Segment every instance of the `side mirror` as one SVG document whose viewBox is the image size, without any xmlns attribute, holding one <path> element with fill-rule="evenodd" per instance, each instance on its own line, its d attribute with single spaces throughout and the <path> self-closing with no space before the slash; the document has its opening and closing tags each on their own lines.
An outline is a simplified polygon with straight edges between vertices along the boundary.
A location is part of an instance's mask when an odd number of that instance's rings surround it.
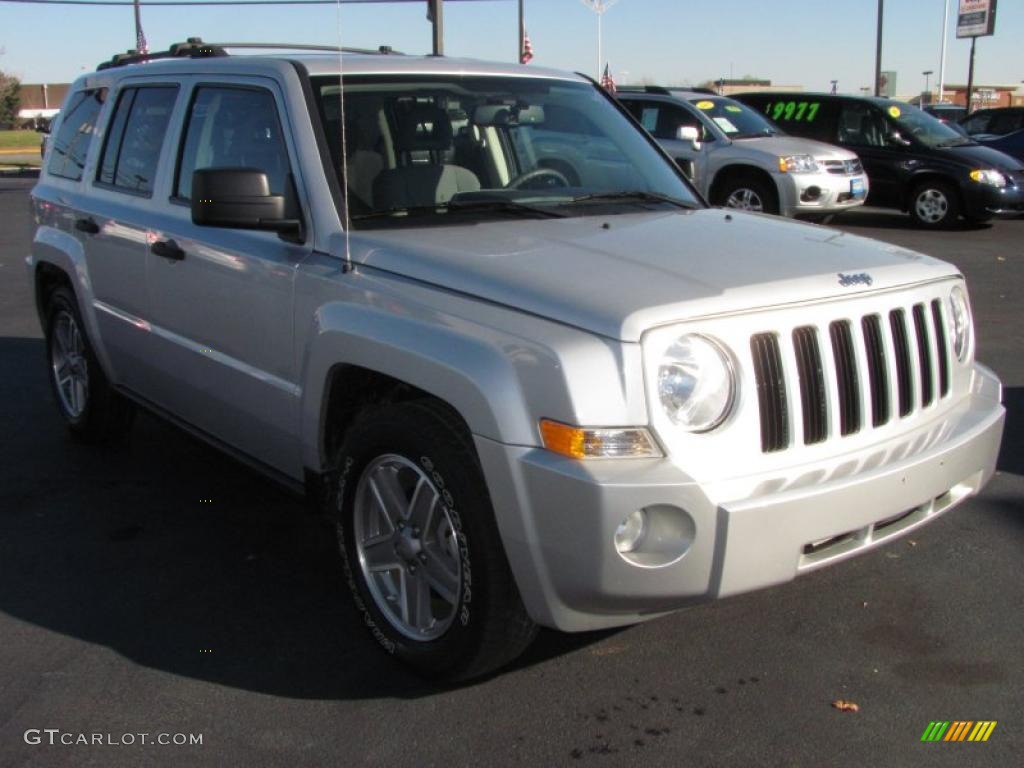
<svg viewBox="0 0 1024 768">
<path fill-rule="evenodd" d="M 689 126 L 685 125 L 679 127 L 677 131 L 677 139 L 681 141 L 685 141 L 689 142 L 693 145 L 694 149 L 699 150 L 701 146 L 699 130 L 694 126 Z"/>
<path fill-rule="evenodd" d="M 289 239 L 301 238 L 301 220 L 286 218 L 287 201 L 284 195 L 271 195 L 267 174 L 256 168 L 205 168 L 194 171 L 191 192 L 191 214 L 193 223 L 202 226 L 273 231 Z"/>
</svg>

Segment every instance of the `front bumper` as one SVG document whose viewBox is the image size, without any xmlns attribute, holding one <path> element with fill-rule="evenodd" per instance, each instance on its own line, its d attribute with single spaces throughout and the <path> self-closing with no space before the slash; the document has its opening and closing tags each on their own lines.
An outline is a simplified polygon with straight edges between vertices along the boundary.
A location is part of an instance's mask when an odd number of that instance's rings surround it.
<svg viewBox="0 0 1024 768">
<path fill-rule="evenodd" d="M 739 499 L 737 488 L 751 488 L 750 476 L 703 485 L 694 482 L 671 459 L 575 462 L 538 449 L 509 446 L 478 437 L 475 441 L 488 482 L 504 545 L 527 610 L 538 623 L 565 631 L 581 631 L 635 623 L 686 605 L 779 584 L 803 573 L 856 555 L 925 524 L 982 488 L 994 471 L 1005 418 L 999 381 L 987 369 L 976 365 L 970 396 L 943 416 L 893 440 L 858 453 L 841 455 L 817 466 L 796 466 L 782 477 L 758 479 L 755 487 L 782 489 Z M 634 509 L 655 507 L 681 509 L 693 521 L 691 543 L 683 556 L 659 567 L 635 565 L 618 554 L 612 541 L 618 524 Z M 880 452 L 889 458 L 877 464 Z"/>
<path fill-rule="evenodd" d="M 790 216 L 805 214 L 826 214 L 838 212 L 864 204 L 869 190 L 868 176 L 864 173 L 852 175 L 832 174 L 824 171 L 819 173 L 807 174 L 778 173 L 776 177 L 780 192 L 781 213 Z M 860 194 L 853 194 L 853 186 L 856 179 L 863 188 Z"/>
<path fill-rule="evenodd" d="M 967 182 L 963 188 L 964 194 L 965 213 L 972 218 L 984 219 L 994 216 L 1010 218 L 1024 216 L 1024 188 L 1019 185 L 1011 185 L 1001 188 L 971 182 Z"/>
</svg>

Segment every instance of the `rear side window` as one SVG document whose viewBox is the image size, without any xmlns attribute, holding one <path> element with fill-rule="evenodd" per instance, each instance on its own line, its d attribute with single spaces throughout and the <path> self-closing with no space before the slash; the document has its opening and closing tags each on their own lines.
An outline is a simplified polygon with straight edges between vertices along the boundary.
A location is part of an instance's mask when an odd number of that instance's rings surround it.
<svg viewBox="0 0 1024 768">
<path fill-rule="evenodd" d="M 106 98 L 106 88 L 86 91 L 81 91 L 72 96 L 64 112 L 59 130 L 53 138 L 48 153 L 47 171 L 52 175 L 76 181 L 81 180 L 89 148 L 94 134 L 97 118 Z"/>
<path fill-rule="evenodd" d="M 287 151 L 273 95 L 265 89 L 222 86 L 201 86 L 196 89 L 188 119 L 174 193 L 175 198 L 189 200 L 194 170 L 212 167 L 225 168 L 255 168 L 267 173 L 271 192 L 275 195 L 285 195 L 290 168 Z"/>
<path fill-rule="evenodd" d="M 120 190 L 147 195 L 152 193 L 160 153 L 178 91 L 177 86 L 126 88 L 120 94 L 108 131 L 97 175 L 97 181 Z"/>
</svg>

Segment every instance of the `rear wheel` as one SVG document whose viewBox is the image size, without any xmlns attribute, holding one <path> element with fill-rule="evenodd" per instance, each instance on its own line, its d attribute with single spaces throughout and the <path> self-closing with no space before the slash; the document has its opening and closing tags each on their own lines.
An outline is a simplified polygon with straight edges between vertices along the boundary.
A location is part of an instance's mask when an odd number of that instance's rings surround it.
<svg viewBox="0 0 1024 768">
<path fill-rule="evenodd" d="M 97 359 L 86 334 L 74 295 L 69 288 L 61 286 L 54 290 L 47 303 L 46 343 L 49 362 L 51 387 L 61 415 L 73 436 L 85 442 L 115 440 L 124 436 L 134 420 L 135 409 L 132 404 L 112 389 Z"/>
<path fill-rule="evenodd" d="M 346 579 L 364 623 L 381 646 L 428 678 L 460 680 L 488 673 L 516 658 L 532 640 L 536 628 L 524 609 L 500 541 L 487 488 L 470 439 L 457 417 L 447 408 L 431 401 L 417 401 L 369 408 L 348 430 L 335 462 L 337 477 L 332 508 Z"/>
<path fill-rule="evenodd" d="M 948 228 L 956 222 L 960 208 L 957 191 L 953 185 L 939 180 L 929 180 L 918 185 L 914 190 L 911 197 L 910 213 L 918 224 L 928 229 Z"/>
</svg>

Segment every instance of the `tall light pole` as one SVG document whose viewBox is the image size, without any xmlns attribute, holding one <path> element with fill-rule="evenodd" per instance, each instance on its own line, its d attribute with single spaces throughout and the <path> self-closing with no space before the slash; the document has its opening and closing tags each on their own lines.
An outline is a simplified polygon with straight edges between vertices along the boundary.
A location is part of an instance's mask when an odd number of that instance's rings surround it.
<svg viewBox="0 0 1024 768">
<path fill-rule="evenodd" d="M 937 101 L 942 102 L 944 97 L 945 74 L 946 48 L 948 34 L 949 0 L 943 0 L 944 6 L 944 13 L 941 48 L 940 59 L 940 65 L 938 85 L 938 94 Z"/>
<path fill-rule="evenodd" d="M 883 18 L 883 0 L 878 0 L 877 21 L 876 53 L 874 94 L 876 97 L 881 95 L 881 68 L 882 46 Z"/>
<path fill-rule="evenodd" d="M 597 58 L 598 62 L 597 71 L 597 77 L 600 78 L 602 74 L 603 58 L 603 38 L 602 21 L 604 13 L 611 7 L 616 4 L 619 0 L 581 0 L 582 3 L 596 14 L 598 19 L 598 35 Z"/>
</svg>

